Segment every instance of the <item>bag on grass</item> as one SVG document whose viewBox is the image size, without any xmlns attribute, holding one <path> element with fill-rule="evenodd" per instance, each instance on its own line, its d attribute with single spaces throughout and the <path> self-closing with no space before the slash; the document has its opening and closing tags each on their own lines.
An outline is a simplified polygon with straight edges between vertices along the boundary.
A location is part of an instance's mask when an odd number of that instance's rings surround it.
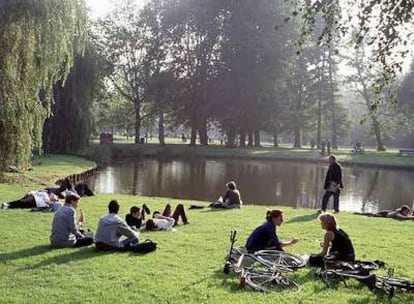
<svg viewBox="0 0 414 304">
<path fill-rule="evenodd" d="M 134 252 L 141 253 L 148 253 L 156 250 L 158 244 L 148 239 L 143 242 L 136 244 L 130 246 L 130 250 Z"/>
</svg>

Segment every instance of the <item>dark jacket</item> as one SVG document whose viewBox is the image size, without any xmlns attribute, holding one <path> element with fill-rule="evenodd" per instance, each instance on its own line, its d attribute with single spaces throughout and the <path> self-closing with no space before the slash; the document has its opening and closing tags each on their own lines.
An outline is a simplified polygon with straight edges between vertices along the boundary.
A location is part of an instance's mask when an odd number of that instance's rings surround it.
<svg viewBox="0 0 414 304">
<path fill-rule="evenodd" d="M 270 219 L 264 223 L 256 228 L 248 238 L 245 246 L 248 252 L 253 252 L 270 248 L 278 250 L 283 251 L 282 247 L 276 234 L 276 228 Z"/>
<path fill-rule="evenodd" d="M 330 165 L 326 175 L 324 186 L 324 189 L 328 189 L 329 185 L 330 187 L 330 182 L 332 181 L 336 183 L 342 188 L 343 188 L 342 177 L 342 171 L 341 166 L 337 163 L 336 162 Z"/>
<path fill-rule="evenodd" d="M 134 226 L 139 229 L 141 227 L 142 223 L 142 218 L 138 219 L 132 216 L 132 214 L 128 213 L 130 214 L 126 214 L 125 220 L 127 224 L 131 227 Z"/>
</svg>

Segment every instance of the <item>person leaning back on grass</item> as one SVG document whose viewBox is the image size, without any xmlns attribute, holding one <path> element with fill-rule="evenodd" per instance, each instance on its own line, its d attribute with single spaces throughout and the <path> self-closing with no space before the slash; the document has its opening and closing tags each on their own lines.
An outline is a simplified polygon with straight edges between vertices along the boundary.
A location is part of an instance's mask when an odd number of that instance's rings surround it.
<svg viewBox="0 0 414 304">
<path fill-rule="evenodd" d="M 91 245 L 93 242 L 93 238 L 89 236 L 85 236 L 80 232 L 79 225 L 76 221 L 76 210 L 80 201 L 80 196 L 74 192 L 68 191 L 65 198 L 65 203 L 54 215 L 51 234 L 50 238 L 52 246 L 58 248 L 64 248 L 69 247 L 73 248 L 87 246 Z"/>
</svg>

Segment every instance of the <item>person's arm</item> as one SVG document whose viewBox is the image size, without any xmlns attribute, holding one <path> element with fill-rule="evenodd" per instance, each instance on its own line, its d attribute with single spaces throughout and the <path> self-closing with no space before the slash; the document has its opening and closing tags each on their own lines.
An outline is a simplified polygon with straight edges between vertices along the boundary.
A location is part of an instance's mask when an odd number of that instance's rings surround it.
<svg viewBox="0 0 414 304">
<path fill-rule="evenodd" d="M 317 255 L 321 256 L 325 256 L 328 252 L 331 241 L 335 240 L 334 239 L 334 233 L 331 231 L 327 231 L 324 237 L 324 241 L 322 247 L 322 251 L 318 254 Z"/>
<path fill-rule="evenodd" d="M 131 228 L 126 222 L 122 221 L 121 221 L 118 226 L 117 229 L 120 234 L 125 236 L 128 237 L 137 237 L 137 233 L 133 230 Z"/>
<path fill-rule="evenodd" d="M 342 171 L 341 166 L 338 165 L 338 183 L 341 189 L 343 188 L 342 175 Z"/>
<path fill-rule="evenodd" d="M 280 242 L 280 244 L 282 248 L 285 247 L 293 245 L 298 243 L 299 240 L 296 238 L 291 239 L 293 240 L 288 241 Z"/>
<path fill-rule="evenodd" d="M 74 210 L 70 210 L 72 211 L 69 214 L 69 228 L 70 232 L 74 234 L 78 237 L 84 237 L 84 236 L 79 230 L 78 226 L 76 222 L 76 215 Z"/>
</svg>

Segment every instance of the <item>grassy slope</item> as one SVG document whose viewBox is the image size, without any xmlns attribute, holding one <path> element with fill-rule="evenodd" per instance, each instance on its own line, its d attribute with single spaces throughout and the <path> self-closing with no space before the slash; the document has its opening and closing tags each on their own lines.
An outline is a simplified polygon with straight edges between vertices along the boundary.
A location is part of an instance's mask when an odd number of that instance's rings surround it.
<svg viewBox="0 0 414 304">
<path fill-rule="evenodd" d="M 304 286 L 300 293 L 263 294 L 239 288 L 235 276 L 224 276 L 222 272 L 223 261 L 229 246 L 229 231 L 234 228 L 239 231 L 239 245 L 243 244 L 250 231 L 263 220 L 266 208 L 262 206 L 246 206 L 242 209 L 227 211 L 189 210 L 191 225 L 179 226 L 176 232 L 151 232 L 141 233 L 141 239 L 151 238 L 159 244 L 158 250 L 145 256 L 127 253 L 97 253 L 93 248 L 52 250 L 49 245 L 50 229 L 53 213 L 32 213 L 26 210 L 0 210 L 0 233 L 2 237 L 0 244 L 0 285 L 1 303 L 195 303 L 347 303 L 388 302 L 387 299 L 377 298 L 366 288 L 356 283 L 347 288 L 342 284 L 328 291 L 321 282 L 313 278 L 309 269 L 300 270 L 293 275 Z M 412 266 L 413 230 L 414 222 L 402 222 L 386 219 L 361 217 L 342 212 L 338 217 L 343 228 L 352 236 L 359 259 L 383 259 L 394 267 L 397 275 L 414 278 L 414 270 Z M 282 239 L 296 236 L 301 238 L 300 244 L 287 250 L 298 254 L 319 251 L 318 241 L 322 238 L 323 232 L 312 210 L 284 208 L 287 220 L 278 233 Z M 161 209 L 167 202 L 175 204 L 180 201 L 170 199 L 115 195 L 101 195 L 91 198 L 82 198 L 80 208 L 85 210 L 87 225 L 95 231 L 99 217 L 105 213 L 109 199 L 118 199 L 122 205 L 120 215 L 124 215 L 132 204 L 147 203 L 152 210 Z M 0 184 L 0 200 L 19 197 L 24 187 Z M 78 168 L 72 171 L 66 162 L 73 159 L 62 159 L 62 171 L 64 175 L 77 172 Z M 414 296 L 405 295 L 394 299 L 391 303 L 414 302 Z M 205 203 L 184 201 L 187 207 L 192 203 L 201 204 Z M 49 173 L 55 171 L 50 168 L 44 172 Z M 36 166 L 33 173 L 37 172 Z"/>
</svg>

